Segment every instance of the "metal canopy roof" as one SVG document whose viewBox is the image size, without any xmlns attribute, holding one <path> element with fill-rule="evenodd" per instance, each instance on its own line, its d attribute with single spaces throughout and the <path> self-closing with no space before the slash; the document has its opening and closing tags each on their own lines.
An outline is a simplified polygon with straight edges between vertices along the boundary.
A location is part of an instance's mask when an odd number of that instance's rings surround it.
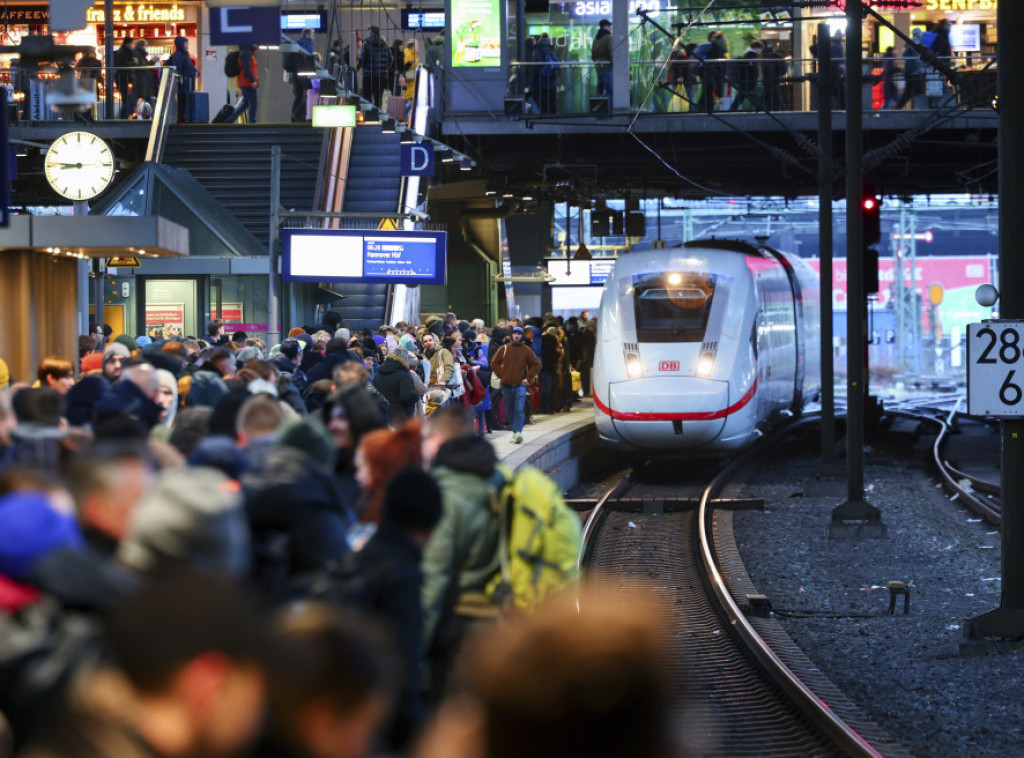
<svg viewBox="0 0 1024 758">
<path fill-rule="evenodd" d="M 55 255 L 100 258 L 116 256 L 164 257 L 188 256 L 189 251 L 189 229 L 159 216 L 104 218 L 85 216 L 39 216 L 19 215 L 10 217 L 10 227 L 0 230 L 0 249 L 31 250 Z"/>
<path fill-rule="evenodd" d="M 100 201 L 90 212 L 90 216 L 102 216 L 106 218 L 160 216 L 170 219 L 189 229 L 190 256 L 267 256 L 267 248 L 249 232 L 247 228 L 186 170 L 152 162 L 145 162 L 139 166 Z"/>
</svg>

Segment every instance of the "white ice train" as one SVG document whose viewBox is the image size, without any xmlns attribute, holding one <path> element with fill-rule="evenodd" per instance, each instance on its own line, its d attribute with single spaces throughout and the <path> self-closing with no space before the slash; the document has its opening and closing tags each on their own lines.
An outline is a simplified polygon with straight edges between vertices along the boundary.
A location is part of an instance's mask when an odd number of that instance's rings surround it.
<svg viewBox="0 0 1024 758">
<path fill-rule="evenodd" d="M 602 293 L 593 379 L 596 424 L 601 438 L 616 450 L 640 454 L 713 456 L 744 447 L 787 412 L 797 413 L 820 393 L 819 292 L 818 276 L 802 259 L 759 244 L 711 238 L 660 250 L 629 252 L 619 257 Z"/>
</svg>

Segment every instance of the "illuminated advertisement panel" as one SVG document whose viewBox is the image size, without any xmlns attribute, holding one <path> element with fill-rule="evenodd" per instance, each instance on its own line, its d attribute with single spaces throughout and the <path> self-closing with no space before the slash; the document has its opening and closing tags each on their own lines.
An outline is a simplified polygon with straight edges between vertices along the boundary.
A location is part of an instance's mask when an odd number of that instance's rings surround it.
<svg viewBox="0 0 1024 758">
<path fill-rule="evenodd" d="M 499 0 L 451 0 L 451 21 L 452 35 L 451 46 L 453 67 L 474 68 L 493 68 L 501 65 L 502 36 L 501 31 L 501 5 Z"/>
</svg>

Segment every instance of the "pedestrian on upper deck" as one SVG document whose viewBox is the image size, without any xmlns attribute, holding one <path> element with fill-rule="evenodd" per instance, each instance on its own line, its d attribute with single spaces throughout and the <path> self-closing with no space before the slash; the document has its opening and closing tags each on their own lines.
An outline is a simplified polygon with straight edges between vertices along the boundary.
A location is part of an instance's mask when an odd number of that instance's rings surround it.
<svg viewBox="0 0 1024 758">
<path fill-rule="evenodd" d="M 388 88 L 388 79 L 389 69 L 392 65 L 392 54 L 387 45 L 380 36 L 380 28 L 373 24 L 369 28 L 369 36 L 364 43 L 356 69 L 363 71 L 362 88 L 362 97 L 380 108 L 381 104 L 383 91 Z"/>
<path fill-rule="evenodd" d="M 598 24 L 598 30 L 592 42 L 591 49 L 591 59 L 595 64 L 597 82 L 596 95 L 605 95 L 609 101 L 608 113 L 612 110 L 612 87 L 613 75 L 612 71 L 613 55 L 612 24 L 608 19 L 601 19 Z"/>
<path fill-rule="evenodd" d="M 249 123 L 257 123 L 259 75 L 258 77 L 259 68 L 256 56 L 256 46 L 249 44 L 241 44 L 239 48 L 239 61 L 240 71 L 237 78 L 239 87 L 246 99 Z"/>
<path fill-rule="evenodd" d="M 191 94 L 194 90 L 197 70 L 188 50 L 188 39 L 182 36 L 177 36 L 174 41 L 175 51 L 169 59 L 169 66 L 173 68 L 178 78 L 178 123 L 185 123 L 188 115 L 188 105 Z"/>
</svg>

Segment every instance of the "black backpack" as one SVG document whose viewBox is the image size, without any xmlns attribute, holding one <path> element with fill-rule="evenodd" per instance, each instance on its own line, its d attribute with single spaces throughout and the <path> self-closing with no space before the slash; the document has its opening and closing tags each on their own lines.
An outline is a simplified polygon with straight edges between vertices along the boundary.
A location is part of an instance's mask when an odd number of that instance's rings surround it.
<svg viewBox="0 0 1024 758">
<path fill-rule="evenodd" d="M 227 77 L 236 77 L 241 73 L 240 56 L 240 51 L 233 51 L 228 54 L 225 60 L 224 67 L 224 72 Z"/>
<path fill-rule="evenodd" d="M 288 53 L 283 56 L 282 66 L 285 72 L 294 73 L 298 71 L 299 61 L 299 53 Z"/>
<path fill-rule="evenodd" d="M 385 577 L 395 569 L 387 564 L 369 568 L 360 565 L 356 552 L 349 552 L 326 564 L 322 569 L 308 572 L 290 577 L 282 591 L 277 592 L 275 599 L 279 602 L 292 602 L 302 600 L 314 600 L 335 605 L 339 605 L 365 613 L 373 612 L 381 595 Z"/>
</svg>

